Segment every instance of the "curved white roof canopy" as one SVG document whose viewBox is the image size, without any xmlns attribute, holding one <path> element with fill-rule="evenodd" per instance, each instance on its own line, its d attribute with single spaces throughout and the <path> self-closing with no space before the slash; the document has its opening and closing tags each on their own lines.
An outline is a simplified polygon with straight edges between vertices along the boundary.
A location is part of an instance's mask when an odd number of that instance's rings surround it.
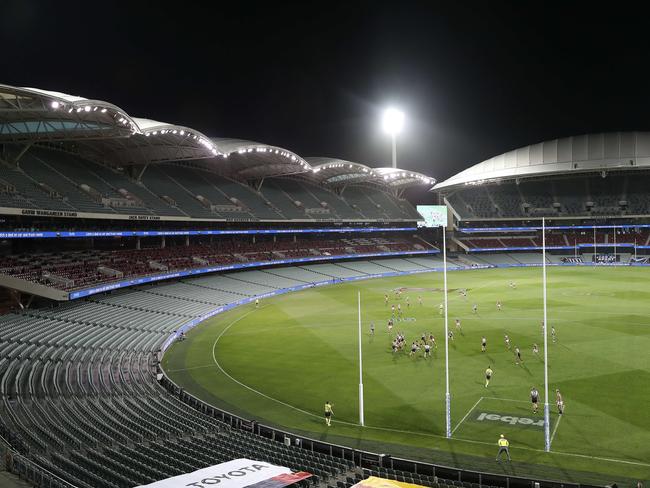
<svg viewBox="0 0 650 488">
<path fill-rule="evenodd" d="M 412 171 L 394 168 L 372 168 L 362 164 L 334 158 L 306 158 L 313 167 L 313 177 L 323 184 L 335 186 L 365 183 L 398 188 L 409 186 L 426 185 L 433 185 L 436 180 L 425 175 Z"/>
<path fill-rule="evenodd" d="M 632 169 L 640 167 L 650 167 L 650 132 L 612 132 L 581 135 L 547 141 L 510 151 L 477 164 L 436 185 L 434 190 L 443 190 L 465 185 L 480 184 L 492 181 L 561 174 L 620 169 Z"/>
<path fill-rule="evenodd" d="M 257 142 L 238 139 L 218 138 L 212 138 L 213 143 L 220 149 L 221 157 L 216 160 L 213 167 L 211 161 L 203 162 L 212 169 L 236 178 L 247 180 L 253 180 L 267 177 L 300 174 L 311 170 L 311 166 L 300 156 L 289 150 L 280 147 Z"/>
<path fill-rule="evenodd" d="M 33 142 L 44 143 L 55 143 L 88 159 L 115 166 L 140 165 L 161 162 L 186 162 L 242 180 L 256 180 L 267 177 L 298 175 L 321 184 L 334 186 L 367 183 L 394 189 L 423 184 L 432 185 L 436 180 L 416 172 L 391 168 L 371 168 L 365 165 L 333 158 L 311 158 L 307 160 L 292 151 L 273 145 L 237 139 L 211 138 L 192 128 L 143 118 L 130 117 L 125 111 L 110 103 L 43 89 L 14 87 L 0 84 L 0 143 L 28 144 Z"/>
<path fill-rule="evenodd" d="M 104 101 L 87 99 L 38 89 L 14 87 L 0 84 L 0 142 L 50 141 L 77 140 L 129 137 L 139 130 L 133 119 L 117 106 Z"/>
</svg>

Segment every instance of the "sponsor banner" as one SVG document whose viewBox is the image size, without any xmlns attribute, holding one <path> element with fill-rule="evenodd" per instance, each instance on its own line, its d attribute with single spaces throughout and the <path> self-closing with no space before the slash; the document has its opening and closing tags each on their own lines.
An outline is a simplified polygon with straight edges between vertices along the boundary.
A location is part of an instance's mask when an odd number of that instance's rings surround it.
<svg viewBox="0 0 650 488">
<path fill-rule="evenodd" d="M 622 224 L 620 225 L 573 225 L 551 226 L 546 226 L 545 230 L 593 230 L 594 228 L 599 229 L 631 229 L 650 228 L 650 224 Z M 481 233 L 510 232 L 533 231 L 542 230 L 542 225 L 537 226 L 503 227 L 483 227 L 473 228 L 469 227 L 463 228 L 458 228 L 458 232 L 467 233 Z"/>
<path fill-rule="evenodd" d="M 319 261 L 339 260 L 349 258 L 361 258 L 394 256 L 415 255 L 426 255 L 437 254 L 441 251 L 436 250 L 414 251 L 401 251 L 377 253 L 364 253 L 344 255 L 328 256 L 313 256 L 300 258 L 255 262 L 241 263 L 217 266 L 205 268 L 200 268 L 131 279 L 103 285 L 92 288 L 70 292 L 69 295 L 69 300 L 73 300 L 99 293 L 122 288 L 170 279 L 186 277 L 221 271 L 237 270 L 256 267 L 284 264 L 292 264 Z"/>
<path fill-rule="evenodd" d="M 334 228 L 275 229 L 251 229 L 229 230 L 164 230 L 130 231 L 125 230 L 105 231 L 14 231 L 0 232 L 0 239 L 25 239 L 48 238 L 91 238 L 114 237 L 151 237 L 174 236 L 199 236 L 222 235 L 267 235 L 290 234 L 331 233 L 345 233 L 349 232 L 360 233 L 416 231 L 417 227 L 395 227 L 391 228 L 371 227 L 338 227 Z"/>
<path fill-rule="evenodd" d="M 372 476 L 352 486 L 352 488 L 421 488 L 422 485 L 413 484 L 399 481 L 395 480 L 390 480 L 378 477 Z"/>
<path fill-rule="evenodd" d="M 286 474 L 282 474 L 248 486 L 248 488 L 281 488 L 298 482 L 302 480 L 310 478 L 312 475 L 309 473 L 302 471 L 296 473 Z"/>
<path fill-rule="evenodd" d="M 112 213 L 99 213 L 71 211 L 66 211 L 39 209 L 27 209 L 11 207 L 0 207 L 0 215 L 16 215 L 46 217 L 63 218 L 96 219 L 143 221 L 169 221 L 186 222 L 190 221 L 199 222 L 276 222 L 286 222 L 286 219 L 259 219 L 242 217 L 220 218 L 196 218 L 181 216 L 163 216 L 135 214 L 135 215 Z M 346 219 L 346 222 L 413 222 L 415 219 Z M 301 222 L 310 223 L 319 222 L 330 223 L 339 219 L 315 219 L 292 219 L 293 223 Z"/>
<path fill-rule="evenodd" d="M 268 463 L 242 458 L 205 468 L 192 472 L 140 486 L 135 488 L 206 488 L 217 485 L 221 488 L 242 488 L 257 484 L 266 480 L 291 474 L 291 470 L 285 467 L 277 466 Z M 286 484 L 268 485 L 272 487 L 279 486 L 286 486 Z M 277 482 L 282 483 L 282 477 Z"/>
<path fill-rule="evenodd" d="M 505 423 L 505 424 L 537 428 L 544 428 L 544 418 L 532 418 L 509 415 L 504 415 L 487 412 L 480 412 L 474 420 L 478 422 L 484 422 Z"/>
</svg>

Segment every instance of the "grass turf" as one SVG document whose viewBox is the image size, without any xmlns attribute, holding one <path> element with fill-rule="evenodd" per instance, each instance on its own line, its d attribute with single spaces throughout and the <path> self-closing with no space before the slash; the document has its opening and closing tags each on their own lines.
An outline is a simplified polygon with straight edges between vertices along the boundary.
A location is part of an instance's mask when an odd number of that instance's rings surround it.
<svg viewBox="0 0 650 488">
<path fill-rule="evenodd" d="M 553 440 L 552 453 L 544 453 L 543 428 L 520 419 L 540 420 L 543 414 L 533 415 L 528 397 L 533 384 L 543 393 L 543 357 L 541 268 L 449 272 L 449 290 L 468 288 L 467 300 L 452 290 L 449 297 L 449 328 L 454 329 L 454 318 L 461 318 L 463 330 L 449 346 L 453 440 L 445 439 L 444 323 L 437 306 L 442 302 L 442 274 L 432 273 L 322 287 L 263 300 L 259 309 L 246 305 L 211 319 L 189 333 L 187 341 L 173 345 L 162 364 L 172 379 L 200 398 L 229 411 L 322 440 L 442 464 L 499 473 L 596 483 L 650 478 L 650 321 L 648 303 L 650 292 L 647 270 L 636 268 L 571 268 L 548 269 L 548 318 L 557 331 L 558 343 L 549 342 L 549 374 Z M 424 332 L 435 334 L 438 346 L 430 360 L 403 352 L 392 355 L 386 323 L 393 303 L 401 303 L 405 316 L 415 320 L 396 323 L 393 332 L 404 330 L 408 346 Z M 358 392 L 357 291 L 361 291 L 365 404 L 365 428 L 358 426 Z M 510 439 L 513 464 L 495 464 L 496 440 L 501 432 Z M 504 333 L 521 349 L 524 363 L 518 366 L 504 344 Z M 555 387 L 562 391 L 567 409 L 560 421 L 554 403 Z M 322 413 L 325 400 L 332 402 L 335 415 L 332 427 L 326 427 Z M 489 388 L 484 388 L 484 371 L 489 364 L 495 372 Z M 488 352 L 481 353 L 480 342 L 483 335 L 488 340 Z M 391 291 L 401 287 L 406 288 L 399 301 Z M 532 354 L 532 343 L 540 344 L 540 358 Z M 371 320 L 376 324 L 375 336 L 368 333 Z M 390 293 L 389 306 L 384 305 L 384 293 Z M 472 314 L 472 303 L 478 303 L 478 314 Z M 503 311 L 496 310 L 497 299 L 503 303 Z M 510 280 L 516 281 L 516 290 L 508 286 Z"/>
</svg>

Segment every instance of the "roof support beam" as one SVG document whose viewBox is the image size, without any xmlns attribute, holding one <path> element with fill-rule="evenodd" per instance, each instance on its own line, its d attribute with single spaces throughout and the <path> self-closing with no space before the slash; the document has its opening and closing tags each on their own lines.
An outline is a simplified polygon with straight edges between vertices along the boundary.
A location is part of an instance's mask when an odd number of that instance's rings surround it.
<svg viewBox="0 0 650 488">
<path fill-rule="evenodd" d="M 141 181 L 141 179 L 146 169 L 148 168 L 149 164 L 147 163 L 142 166 L 142 168 L 139 173 L 136 179 L 137 181 Z"/>
<path fill-rule="evenodd" d="M 265 181 L 265 178 L 263 177 L 258 180 L 254 180 L 252 183 L 256 191 L 260 192 L 264 181 Z"/>
<path fill-rule="evenodd" d="M 10 163 L 14 166 L 19 167 L 19 162 L 20 160 L 32 146 L 34 143 L 34 141 L 31 141 L 25 145 L 18 154 Z"/>
</svg>

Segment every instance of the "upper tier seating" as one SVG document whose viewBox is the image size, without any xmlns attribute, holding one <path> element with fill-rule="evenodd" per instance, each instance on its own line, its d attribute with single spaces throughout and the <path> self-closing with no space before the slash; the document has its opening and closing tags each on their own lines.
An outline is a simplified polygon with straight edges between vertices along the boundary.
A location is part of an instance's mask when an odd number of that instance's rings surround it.
<svg viewBox="0 0 650 488">
<path fill-rule="evenodd" d="M 572 216 L 604 216 L 647 215 L 650 211 L 650 197 L 647 191 L 650 181 L 650 173 L 637 171 L 633 172 L 608 173 L 604 179 L 600 174 L 565 176 L 540 180 L 523 180 L 518 183 L 512 181 L 464 187 L 455 191 L 447 197 L 450 204 L 462 219 L 489 218 L 500 218 Z"/>
<path fill-rule="evenodd" d="M 22 154 L 15 166 L 7 162 L 18 156 L 18 150 L 9 150 L 9 157 L 2 164 L 0 175 L 0 206 L 92 213 L 173 216 L 183 216 L 204 219 L 286 220 L 291 219 L 335 220 L 374 219 L 418 219 L 418 214 L 407 201 L 398 199 L 377 189 L 355 187 L 347 190 L 345 198 L 305 180 L 300 181 L 284 178 L 266 178 L 258 190 L 209 171 L 170 164 L 150 164 L 131 173 L 125 169 L 114 169 L 59 151 L 35 147 Z"/>
</svg>

